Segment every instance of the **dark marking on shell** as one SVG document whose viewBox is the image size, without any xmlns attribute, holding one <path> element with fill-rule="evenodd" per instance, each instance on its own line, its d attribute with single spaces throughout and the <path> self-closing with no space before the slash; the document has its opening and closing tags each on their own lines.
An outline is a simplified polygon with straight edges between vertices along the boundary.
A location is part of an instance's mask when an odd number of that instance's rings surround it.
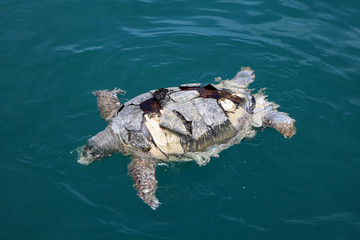
<svg viewBox="0 0 360 240">
<path fill-rule="evenodd" d="M 203 87 L 204 88 L 208 90 L 219 90 L 216 88 L 211 84 L 208 84 Z"/>
<path fill-rule="evenodd" d="M 122 104 L 117 112 L 116 116 L 125 106 L 126 105 Z"/>
<path fill-rule="evenodd" d="M 182 114 L 181 114 L 177 111 L 173 111 L 181 120 L 183 123 L 185 127 L 187 132 L 190 134 L 192 133 L 192 123 L 191 121 L 187 121 Z"/>
<path fill-rule="evenodd" d="M 253 95 L 249 95 L 251 96 L 251 105 L 247 111 L 251 114 L 253 114 L 253 111 L 255 107 L 256 103 L 255 97 Z"/>
<path fill-rule="evenodd" d="M 146 92 L 131 99 L 125 103 L 124 104 L 125 106 L 130 105 L 139 105 L 140 103 L 145 101 L 153 97 L 153 94 L 150 92 Z"/>
<path fill-rule="evenodd" d="M 183 88 L 179 87 L 184 91 L 195 90 L 199 92 L 200 93 L 200 97 L 207 98 L 213 98 L 217 99 L 224 98 L 231 100 L 236 106 L 241 105 L 243 105 L 246 101 L 246 99 L 235 95 L 232 91 L 227 89 L 223 89 L 219 90 L 210 84 L 207 85 L 203 87 L 189 87 Z"/>
<path fill-rule="evenodd" d="M 151 115 L 149 116 L 155 115 L 159 115 L 161 114 L 160 111 L 162 108 L 158 101 L 157 102 L 155 98 L 151 98 L 141 103 L 140 104 L 140 109 L 146 114 Z"/>
<path fill-rule="evenodd" d="M 159 104 L 162 105 L 167 101 L 165 101 L 167 96 L 167 95 L 169 91 L 169 90 L 165 88 L 161 88 L 157 90 L 153 93 L 153 95 L 154 97 Z"/>
</svg>

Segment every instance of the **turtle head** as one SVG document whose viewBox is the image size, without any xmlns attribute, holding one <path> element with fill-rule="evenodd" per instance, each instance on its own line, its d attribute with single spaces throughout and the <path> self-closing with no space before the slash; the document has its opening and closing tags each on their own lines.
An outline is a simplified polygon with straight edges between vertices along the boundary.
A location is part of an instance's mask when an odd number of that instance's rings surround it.
<svg viewBox="0 0 360 240">
<path fill-rule="evenodd" d="M 78 163 L 82 164 L 87 165 L 93 162 L 93 161 L 103 159 L 101 158 L 105 157 L 102 151 L 99 151 L 95 146 L 91 145 L 87 145 L 82 147 L 81 147 L 79 155 Z"/>
<path fill-rule="evenodd" d="M 87 165 L 96 160 L 100 160 L 111 155 L 115 153 L 122 152 L 124 148 L 122 141 L 118 137 L 118 136 L 114 134 L 109 124 L 109 126 L 106 129 L 100 132 L 88 140 L 88 145 L 84 146 L 80 148 L 78 161 L 79 163 Z"/>
</svg>

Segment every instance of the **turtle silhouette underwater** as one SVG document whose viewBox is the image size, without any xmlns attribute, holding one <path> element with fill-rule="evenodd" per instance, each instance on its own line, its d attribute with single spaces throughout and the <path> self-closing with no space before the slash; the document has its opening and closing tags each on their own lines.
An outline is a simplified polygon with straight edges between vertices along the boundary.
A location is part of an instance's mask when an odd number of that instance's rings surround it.
<svg viewBox="0 0 360 240">
<path fill-rule="evenodd" d="M 207 164 L 212 156 L 217 156 L 220 151 L 240 142 L 244 138 L 250 138 L 255 136 L 255 129 L 270 127 L 274 128 L 286 138 L 290 138 L 296 133 L 295 122 L 287 113 L 277 111 L 279 105 L 267 100 L 262 90 L 252 95 L 247 86 L 254 81 L 255 76 L 250 68 L 246 67 L 241 69 L 232 80 L 217 79 L 217 84 L 202 85 L 199 83 L 185 84 L 178 87 L 162 88 L 142 94 L 121 105 L 117 95 L 121 90 L 117 89 L 96 91 L 97 103 L 101 117 L 109 124 L 105 129 L 89 139 L 87 145 L 80 148 L 78 162 L 82 164 L 88 164 L 96 160 L 100 160 L 115 153 L 120 153 L 131 156 L 131 161 L 128 166 L 129 174 L 134 181 L 134 185 L 140 198 L 154 210 L 158 207 L 160 203 L 155 195 L 158 183 L 155 176 L 155 170 L 157 165 L 169 162 L 194 160 L 200 165 Z"/>
</svg>

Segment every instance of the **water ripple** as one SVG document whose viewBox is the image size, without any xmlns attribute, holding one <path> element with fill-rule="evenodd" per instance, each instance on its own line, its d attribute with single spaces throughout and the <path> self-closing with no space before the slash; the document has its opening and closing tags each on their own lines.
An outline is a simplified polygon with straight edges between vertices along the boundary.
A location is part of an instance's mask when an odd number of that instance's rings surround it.
<svg viewBox="0 0 360 240">
<path fill-rule="evenodd" d="M 243 5 L 252 6 L 257 6 L 263 3 L 262 1 L 250 1 L 242 0 L 244 1 L 232 0 L 218 0 L 218 2 L 223 3 L 234 3 Z"/>
<path fill-rule="evenodd" d="M 82 202 L 88 205 L 95 207 L 99 207 L 104 208 L 104 207 L 94 203 L 91 201 L 86 197 L 82 194 L 74 189 L 69 185 L 64 183 L 59 183 L 64 187 L 70 192 L 74 195 Z M 109 210 L 117 212 L 115 210 L 110 208 Z"/>
<path fill-rule="evenodd" d="M 309 7 L 304 4 L 298 1 L 290 0 L 281 0 L 280 3 L 285 6 L 293 8 L 299 10 L 304 10 L 309 9 L 307 8 Z"/>
<path fill-rule="evenodd" d="M 289 239 L 293 231 L 317 239 L 336 228 L 334 238 L 345 238 L 360 231 L 360 219 L 358 213 L 359 152 L 358 145 L 360 99 L 359 95 L 360 27 L 358 19 L 360 15 L 359 3 L 351 0 L 341 2 L 288 0 L 273 1 L 257 0 L 218 0 L 202 2 L 140 0 L 96 1 L 55 0 L 38 3 L 22 0 L 1 1 L 0 22 L 0 73 L 2 77 L 1 100 L 3 140 L 2 171 L 4 230 L 9 229 L 15 233 L 29 234 L 29 238 L 39 238 L 36 233 L 51 236 L 79 234 L 69 238 L 98 239 L 113 234 L 122 239 L 156 239 L 215 238 L 219 236 L 254 238 L 260 234 L 271 234 L 274 239 Z M 216 76 L 231 77 L 240 65 L 249 65 L 255 69 L 257 77 L 254 88 L 268 87 L 269 98 L 282 105 L 281 109 L 297 119 L 299 132 L 294 139 L 278 141 L 273 130 L 267 131 L 248 142 L 233 147 L 220 156 L 226 163 L 235 162 L 231 167 L 221 169 L 222 174 L 211 177 L 211 172 L 219 173 L 215 161 L 205 172 L 198 169 L 184 178 L 178 178 L 185 191 L 185 197 L 172 193 L 159 189 L 158 195 L 165 203 L 155 213 L 138 199 L 133 203 L 116 201 L 128 195 L 136 199 L 135 191 L 126 177 L 128 191 L 109 185 L 108 167 L 113 165 L 106 163 L 79 170 L 75 157 L 68 154 L 70 150 L 85 143 L 90 134 L 103 129 L 104 124 L 98 116 L 95 99 L 88 91 L 101 88 L 123 87 L 130 92 L 126 99 L 151 89 L 189 82 L 210 81 Z M 95 189 L 88 180 L 86 191 L 75 176 L 82 176 L 89 180 L 94 173 L 99 174 Z M 303 215 L 313 212 L 319 198 L 325 202 L 322 214 Z M 264 204 L 245 200 L 253 194 L 263 195 Z M 289 172 L 295 174 L 299 182 L 287 181 Z M 159 182 L 169 181 L 172 176 L 160 176 Z M 276 192 L 264 188 L 271 184 L 277 186 Z M 4 235 L 8 239 L 23 239 L 12 234 Z M 261 219 L 254 212 L 267 212 Z M 292 161 L 282 161 L 285 156 L 291 156 Z M 122 172 L 126 175 L 126 164 L 122 163 Z M 89 230 L 78 233 L 79 226 Z M 286 201 L 279 203 L 285 191 Z M 285 180 L 280 183 L 271 175 Z M 60 209 L 53 206 L 59 203 L 64 207 Z M 100 187 L 105 195 L 97 195 Z M 229 189 L 220 184 L 228 182 Z M 233 181 L 234 176 L 244 181 Z M 122 102 L 126 101 L 125 96 L 120 96 Z M 344 209 L 340 213 L 333 209 Z M 200 180 L 202 185 L 193 181 Z"/>
<path fill-rule="evenodd" d="M 74 53 L 82 53 L 84 52 L 97 50 L 105 48 L 102 46 L 89 46 L 83 47 L 82 48 L 83 44 L 70 44 L 72 45 L 68 45 L 58 46 L 53 49 L 56 51 L 70 51 Z"/>
<path fill-rule="evenodd" d="M 225 215 L 221 215 L 219 216 L 223 218 L 223 219 L 243 225 L 247 227 L 255 230 L 261 232 L 266 232 L 266 230 L 265 228 L 254 225 L 247 223 L 244 219 L 236 217 Z"/>
<path fill-rule="evenodd" d="M 59 184 L 61 185 L 77 198 L 79 200 L 88 206 L 102 209 L 107 210 L 115 214 L 115 215 L 122 220 L 109 220 L 102 218 L 98 218 L 98 221 L 104 225 L 109 225 L 115 227 L 117 230 L 119 232 L 132 235 L 137 235 L 150 237 L 156 239 L 170 239 L 169 237 L 156 235 L 129 226 L 136 226 L 136 224 L 128 222 L 125 224 L 123 219 L 125 219 L 128 217 L 126 215 L 110 207 L 98 204 L 92 201 L 83 194 L 76 190 L 68 184 L 60 182 Z M 141 217 L 143 216 L 137 216 L 133 215 L 131 221 L 135 221 L 138 224 L 147 226 L 148 220 Z M 164 226 L 168 225 L 167 223 L 158 221 L 156 221 L 153 223 L 159 226 Z"/>
<path fill-rule="evenodd" d="M 289 224 L 302 225 L 317 225 L 327 223 L 337 222 L 341 222 L 346 224 L 357 229 L 359 232 L 360 228 L 360 221 L 359 216 L 356 215 L 350 212 L 339 212 L 329 215 L 319 216 L 315 216 L 309 219 L 288 219 L 280 218 L 278 219 L 282 221 Z"/>
</svg>

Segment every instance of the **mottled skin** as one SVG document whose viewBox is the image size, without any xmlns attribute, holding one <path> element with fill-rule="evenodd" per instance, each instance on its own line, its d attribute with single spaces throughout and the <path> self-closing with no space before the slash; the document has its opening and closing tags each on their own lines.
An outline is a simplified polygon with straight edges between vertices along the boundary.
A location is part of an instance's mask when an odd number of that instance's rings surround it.
<svg viewBox="0 0 360 240">
<path fill-rule="evenodd" d="M 195 160 L 198 164 L 203 165 L 207 163 L 211 156 L 215 156 L 222 150 L 238 142 L 245 137 L 249 138 L 255 135 L 254 128 L 265 127 L 271 127 L 275 129 L 287 138 L 291 138 L 297 130 L 294 126 L 295 120 L 289 117 L 287 113 L 277 111 L 278 105 L 268 101 L 261 91 L 255 94 L 251 94 L 247 87 L 254 79 L 253 71 L 249 68 L 243 68 L 232 80 L 220 80 L 218 84 L 214 85 L 189 84 L 170 88 L 163 88 L 140 95 L 121 105 L 116 95 L 120 90 L 106 90 L 96 91 L 95 94 L 98 98 L 98 107 L 102 118 L 109 124 L 105 130 L 100 132 L 88 141 L 88 145 L 82 148 L 78 162 L 84 164 L 88 164 L 95 160 L 99 160 L 112 154 L 120 152 L 125 155 L 131 155 L 132 160 L 128 167 L 129 173 L 132 178 L 139 197 L 154 210 L 161 204 L 155 196 L 157 181 L 155 177 L 155 169 L 157 164 L 162 162 Z"/>
</svg>

